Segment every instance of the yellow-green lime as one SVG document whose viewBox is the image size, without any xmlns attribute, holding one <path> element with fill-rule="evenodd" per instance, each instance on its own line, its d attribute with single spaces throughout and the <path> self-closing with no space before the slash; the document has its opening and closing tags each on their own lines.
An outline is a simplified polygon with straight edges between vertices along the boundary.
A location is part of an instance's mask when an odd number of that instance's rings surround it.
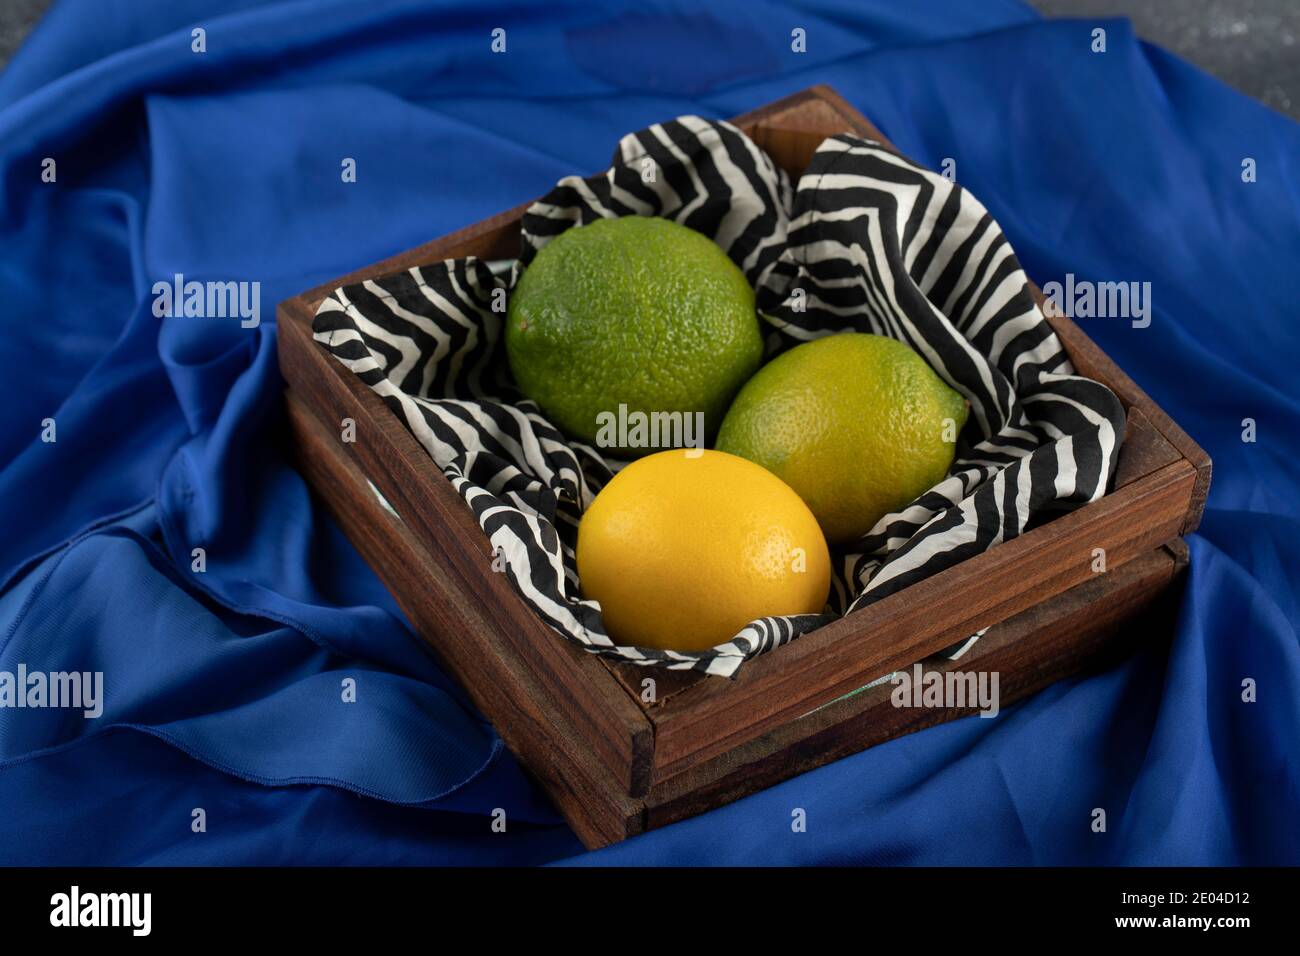
<svg viewBox="0 0 1300 956">
<path fill-rule="evenodd" d="M 844 333 L 821 338 L 795 347 L 772 360 L 745 384 L 727 413 L 717 439 L 717 448 L 761 464 L 791 486 L 807 502 L 831 544 L 846 544 L 868 532 L 883 515 L 899 509 L 944 478 L 952 464 L 956 435 L 965 423 L 970 407 L 961 395 L 945 383 L 915 351 L 892 338 L 860 333 Z"/>
<path fill-rule="evenodd" d="M 705 434 L 687 443 L 698 444 L 714 435 L 732 398 L 761 362 L 762 343 L 752 289 L 741 270 L 708 237 L 664 218 L 635 216 L 601 220 L 569 229 L 544 246 L 525 270 L 509 302 L 505 340 L 510 368 L 520 388 L 556 424 L 572 436 L 616 454 L 637 456 L 655 450 L 646 443 L 656 436 L 646 431 L 640 439 L 634 427 L 659 413 L 659 447 L 668 444 L 669 416 L 678 414 L 677 434 L 702 420 Z M 631 427 L 610 430 L 611 416 L 631 423 Z"/>
</svg>

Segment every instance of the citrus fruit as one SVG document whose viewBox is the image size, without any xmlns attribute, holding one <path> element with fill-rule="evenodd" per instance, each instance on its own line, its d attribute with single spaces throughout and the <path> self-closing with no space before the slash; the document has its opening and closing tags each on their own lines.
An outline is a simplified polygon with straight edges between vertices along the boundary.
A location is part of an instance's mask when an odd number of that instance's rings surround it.
<svg viewBox="0 0 1300 956">
<path fill-rule="evenodd" d="M 914 350 L 892 338 L 860 333 L 841 333 L 801 344 L 772 360 L 744 385 L 727 414 L 717 438 L 718 448 L 762 465 L 791 486 L 811 508 L 831 544 L 845 544 L 867 533 L 883 515 L 899 509 L 944 478 L 952 464 L 956 436 L 965 422 L 970 408 L 962 396 L 946 384 Z"/>
<path fill-rule="evenodd" d="M 524 271 L 509 301 L 505 339 L 510 368 L 520 388 L 552 421 L 575 438 L 633 458 L 659 447 L 687 444 L 702 446 L 716 431 L 732 397 L 761 361 L 762 345 L 753 291 L 743 273 L 710 238 L 663 218 L 629 216 L 570 228 L 543 247 Z M 704 434 L 673 442 L 661 435 L 669 429 L 669 418 L 662 416 L 659 440 L 646 430 L 638 439 L 636 419 L 645 424 L 653 415 L 678 416 L 675 435 L 702 425 Z M 605 428 L 619 415 L 632 426 Z"/>
<path fill-rule="evenodd" d="M 604 487 L 581 517 L 576 556 L 583 596 L 598 602 L 609 634 L 617 644 L 684 651 L 702 651 L 733 638 L 748 622 L 763 616 L 821 612 L 827 598 L 830 568 L 828 550 L 815 518 L 796 494 L 771 473 L 741 458 L 710 450 L 669 450 L 631 462 Z"/>
</svg>

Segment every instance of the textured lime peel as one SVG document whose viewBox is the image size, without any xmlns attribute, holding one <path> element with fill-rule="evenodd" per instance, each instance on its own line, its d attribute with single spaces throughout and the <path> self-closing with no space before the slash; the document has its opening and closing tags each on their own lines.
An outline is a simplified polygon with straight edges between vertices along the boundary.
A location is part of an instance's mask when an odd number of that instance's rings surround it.
<svg viewBox="0 0 1300 956">
<path fill-rule="evenodd" d="M 615 454 L 638 456 L 657 449 L 603 441 L 600 425 L 611 415 L 704 414 L 705 442 L 716 432 L 732 398 L 761 362 L 762 344 L 753 291 L 744 275 L 712 240 L 672 221 L 654 217 L 622 217 L 571 228 L 546 245 L 525 270 L 510 300 L 505 342 L 511 370 L 522 391 L 539 405 L 545 415 L 570 435 Z"/>
<path fill-rule="evenodd" d="M 955 441 L 970 412 L 966 400 L 943 381 L 915 351 L 894 339 L 861 333 L 844 333 L 821 338 L 796 347 L 770 361 L 740 390 L 718 434 L 717 448 L 759 463 L 789 484 L 807 502 L 832 544 L 846 544 L 867 533 L 883 515 L 899 509 L 944 478 L 953 462 Z"/>
</svg>

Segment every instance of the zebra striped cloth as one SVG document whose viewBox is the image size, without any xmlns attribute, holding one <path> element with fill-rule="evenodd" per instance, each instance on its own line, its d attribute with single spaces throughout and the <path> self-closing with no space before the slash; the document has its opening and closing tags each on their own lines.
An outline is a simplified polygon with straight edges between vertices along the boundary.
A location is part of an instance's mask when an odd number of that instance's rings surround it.
<svg viewBox="0 0 1300 956">
<path fill-rule="evenodd" d="M 962 188 L 875 143 L 845 135 L 825 140 L 796 186 L 752 140 L 731 125 L 687 116 L 623 137 L 609 171 L 587 179 L 567 177 L 525 213 L 519 259 L 503 270 L 473 258 L 434 263 L 337 289 L 318 307 L 313 336 L 380 396 L 403 421 L 471 508 L 511 582 L 548 625 L 592 652 L 646 665 L 734 676 L 744 661 L 1000 543 L 1055 514 L 1103 496 L 1114 468 L 1125 421 L 1119 401 L 1104 386 L 1078 375 L 1029 293 L 1028 283 L 1006 239 L 981 204 Z M 949 476 L 898 512 L 887 515 L 848 551 L 835 553 L 832 590 L 825 613 L 757 619 L 727 642 L 703 653 L 680 653 L 614 645 L 602 626 L 598 605 L 582 599 L 573 553 L 580 514 L 622 464 L 562 435 L 512 383 L 501 340 L 507 295 L 537 250 L 564 230 L 602 217 L 665 216 L 714 239 L 751 280 L 767 329 L 767 357 L 819 336 L 850 330 L 888 335 L 911 346 L 972 405 Z M 950 650 L 958 655 L 971 645 L 969 637 Z"/>
</svg>

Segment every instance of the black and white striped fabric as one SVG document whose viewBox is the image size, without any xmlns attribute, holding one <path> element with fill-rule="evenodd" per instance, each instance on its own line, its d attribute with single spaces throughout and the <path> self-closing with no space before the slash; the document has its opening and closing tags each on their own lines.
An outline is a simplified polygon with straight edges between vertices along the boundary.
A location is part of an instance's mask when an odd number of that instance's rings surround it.
<svg viewBox="0 0 1300 956">
<path fill-rule="evenodd" d="M 434 263 L 336 290 L 319 306 L 314 337 L 383 398 L 417 438 L 473 511 L 516 589 L 553 629 L 594 652 L 648 665 L 733 676 L 744 661 L 1021 533 L 1038 521 L 1102 496 L 1113 471 L 1124 423 L 1121 405 L 1105 387 L 1078 375 L 1029 294 L 1027 280 L 1002 233 L 983 207 L 962 188 L 872 142 L 841 135 L 824 141 L 796 186 L 752 141 L 727 123 L 684 117 L 624 137 L 605 175 L 566 178 L 524 215 L 520 259 L 503 267 L 471 258 Z M 824 614 L 760 619 L 707 653 L 681 653 L 615 646 L 605 632 L 597 604 L 582 599 L 573 556 L 580 514 L 622 464 L 562 435 L 512 383 L 501 341 L 508 293 L 537 250 L 566 229 L 602 218 L 629 215 L 667 217 L 715 239 L 750 279 L 769 330 L 766 357 L 818 336 L 851 330 L 891 336 L 908 344 L 972 404 L 950 475 L 900 511 L 886 516 L 848 551 L 836 553 L 831 598 Z M 955 656 L 971 646 L 968 638 L 950 649 Z"/>
</svg>

